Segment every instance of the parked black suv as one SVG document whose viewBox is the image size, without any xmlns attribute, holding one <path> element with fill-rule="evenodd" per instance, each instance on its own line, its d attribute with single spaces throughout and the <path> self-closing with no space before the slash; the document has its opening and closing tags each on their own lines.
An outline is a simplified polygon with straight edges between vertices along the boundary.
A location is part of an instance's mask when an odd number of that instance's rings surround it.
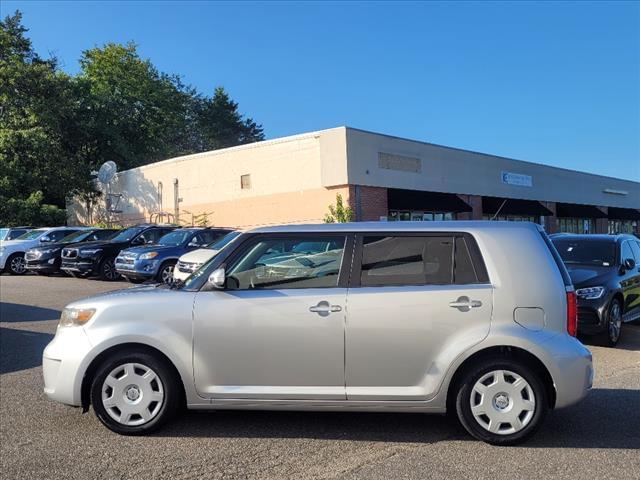
<svg viewBox="0 0 640 480">
<path fill-rule="evenodd" d="M 85 276 L 96 275 L 105 280 L 116 280 L 120 276 L 115 268 L 114 261 L 121 250 L 130 247 L 156 243 L 163 235 L 179 227 L 168 225 L 140 224 L 123 230 L 108 241 L 100 241 L 88 242 L 77 245 L 73 244 L 66 247 L 62 250 L 62 259 L 61 270 L 75 276 Z"/>
<path fill-rule="evenodd" d="M 625 234 L 615 235 L 586 235 L 556 234 L 551 237 L 570 274 L 578 299 L 578 333 L 589 335 L 598 335 L 607 346 L 615 346 L 620 338 L 623 322 L 640 319 L 640 241 L 634 236 Z"/>
<path fill-rule="evenodd" d="M 25 254 L 26 270 L 41 274 L 51 274 L 59 271 L 61 264 L 61 252 L 64 247 L 72 244 L 88 242 L 103 241 L 108 240 L 117 234 L 119 230 L 113 229 L 87 228 L 70 234 L 64 237 L 58 242 L 54 243 L 50 243 L 29 249 Z"/>
</svg>

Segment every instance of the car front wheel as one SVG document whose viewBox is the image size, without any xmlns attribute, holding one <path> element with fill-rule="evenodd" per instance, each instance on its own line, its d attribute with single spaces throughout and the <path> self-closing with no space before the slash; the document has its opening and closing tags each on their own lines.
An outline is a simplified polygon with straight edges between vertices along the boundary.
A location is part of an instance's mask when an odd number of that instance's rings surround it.
<svg viewBox="0 0 640 480">
<path fill-rule="evenodd" d="M 166 262 L 161 265 L 157 275 L 157 280 L 159 283 L 170 284 L 173 282 L 173 274 L 175 266 L 175 262 Z"/>
<path fill-rule="evenodd" d="M 468 432 L 477 439 L 496 445 L 514 445 L 526 441 L 541 425 L 549 409 L 546 391 L 538 375 L 524 365 L 512 360 L 503 358 L 497 358 L 483 361 L 466 372 L 458 385 L 456 400 L 456 410 L 459 420 Z"/>
<path fill-rule="evenodd" d="M 605 346 L 611 347 L 615 347 L 620 340 L 622 328 L 622 308 L 619 299 L 614 298 L 610 304 L 606 314 L 606 330 L 601 335 L 600 339 Z"/>
<path fill-rule="evenodd" d="M 110 430 L 123 435 L 136 435 L 145 434 L 157 429 L 174 415 L 180 403 L 181 391 L 178 378 L 170 366 L 164 361 L 149 353 L 132 351 L 119 353 L 117 357 L 102 364 L 93 380 L 91 390 L 91 402 L 97 417 Z"/>
<path fill-rule="evenodd" d="M 113 258 L 104 258 L 100 264 L 99 273 L 100 279 L 109 281 L 113 281 L 119 279 L 120 275 L 116 270 L 114 260 Z"/>
<path fill-rule="evenodd" d="M 26 263 L 24 258 L 24 254 L 20 253 L 15 253 L 8 258 L 6 262 L 6 270 L 8 270 L 10 274 L 15 275 L 22 275 L 26 273 Z"/>
</svg>

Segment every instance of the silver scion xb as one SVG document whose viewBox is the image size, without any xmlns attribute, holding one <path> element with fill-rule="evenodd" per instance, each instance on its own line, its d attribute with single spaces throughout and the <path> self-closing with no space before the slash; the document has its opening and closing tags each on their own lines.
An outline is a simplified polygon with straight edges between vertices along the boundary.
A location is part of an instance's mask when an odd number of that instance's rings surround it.
<svg viewBox="0 0 640 480">
<path fill-rule="evenodd" d="M 513 222 L 406 222 L 271 226 L 243 233 L 180 285 L 139 287 L 95 296 L 66 306 L 55 337 L 43 353 L 45 392 L 53 400 L 87 409 L 91 404 L 101 422 L 119 434 L 144 434 L 161 426 L 182 404 L 191 409 L 250 409 L 383 411 L 439 413 L 454 412 L 471 436 L 500 446 L 524 441 L 541 425 L 549 409 L 566 407 L 582 399 L 591 388 L 593 375 L 591 354 L 576 338 L 576 299 L 564 265 L 544 232 L 536 224 Z"/>
</svg>

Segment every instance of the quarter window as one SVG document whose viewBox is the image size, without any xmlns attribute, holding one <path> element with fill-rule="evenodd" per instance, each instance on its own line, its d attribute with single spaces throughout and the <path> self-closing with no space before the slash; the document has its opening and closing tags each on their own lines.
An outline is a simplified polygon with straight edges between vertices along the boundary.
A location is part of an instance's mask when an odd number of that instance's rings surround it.
<svg viewBox="0 0 640 480">
<path fill-rule="evenodd" d="M 345 237 L 332 237 L 313 238 L 261 239 L 251 243 L 231 266 L 227 268 L 227 288 L 247 290 L 252 289 L 278 289 L 323 288 L 337 287 L 344 249 Z"/>
</svg>

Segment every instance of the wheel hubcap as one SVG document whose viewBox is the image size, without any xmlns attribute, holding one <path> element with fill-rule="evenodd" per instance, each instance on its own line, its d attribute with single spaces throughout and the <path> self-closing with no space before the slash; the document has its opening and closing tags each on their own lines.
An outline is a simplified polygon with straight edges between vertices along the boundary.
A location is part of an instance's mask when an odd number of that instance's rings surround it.
<svg viewBox="0 0 640 480">
<path fill-rule="evenodd" d="M 11 260 L 11 269 L 14 273 L 23 274 L 26 269 L 26 264 L 24 258 L 25 257 L 17 257 Z"/>
<path fill-rule="evenodd" d="M 622 323 L 622 317 L 620 307 L 618 303 L 615 303 L 612 308 L 610 313 L 609 326 L 609 334 L 610 340 L 614 342 L 618 340 L 620 334 Z"/>
<path fill-rule="evenodd" d="M 161 278 L 163 283 L 170 283 L 173 279 L 173 274 L 174 266 L 166 266 L 162 271 Z"/>
<path fill-rule="evenodd" d="M 165 395 L 162 383 L 156 373 L 150 368 L 144 365 L 136 363 L 127 363 L 113 369 L 105 379 L 102 386 L 102 403 L 109 416 L 120 424 L 130 426 L 137 426 L 147 423 L 157 415 L 163 404 Z"/>
<path fill-rule="evenodd" d="M 526 380 L 522 376 L 507 370 L 496 370 L 483 375 L 474 385 L 471 392 L 470 404 L 472 414 L 477 422 L 486 430 L 492 433 L 502 435 L 512 434 L 522 430 L 530 423 L 535 412 L 535 398 L 533 390 Z"/>
</svg>

